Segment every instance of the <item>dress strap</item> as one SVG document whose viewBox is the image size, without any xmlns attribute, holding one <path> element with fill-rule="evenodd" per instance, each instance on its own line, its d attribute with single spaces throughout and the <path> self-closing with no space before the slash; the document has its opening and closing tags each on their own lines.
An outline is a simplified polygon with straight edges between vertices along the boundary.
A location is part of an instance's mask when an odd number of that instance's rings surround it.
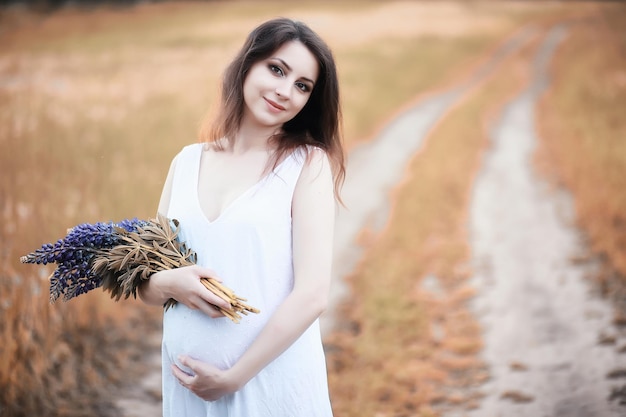
<svg viewBox="0 0 626 417">
<path fill-rule="evenodd" d="M 290 153 L 274 170 L 274 175 L 284 181 L 288 188 L 292 195 L 302 170 L 307 157 L 307 151 L 303 148 L 298 148 Z"/>
<path fill-rule="evenodd" d="M 202 142 L 186 146 L 175 156 L 175 167 L 173 175 L 172 190 L 169 203 L 170 211 L 174 206 L 191 207 L 192 197 L 196 195 L 197 191 L 197 178 L 199 170 L 199 164 L 203 146 Z"/>
</svg>

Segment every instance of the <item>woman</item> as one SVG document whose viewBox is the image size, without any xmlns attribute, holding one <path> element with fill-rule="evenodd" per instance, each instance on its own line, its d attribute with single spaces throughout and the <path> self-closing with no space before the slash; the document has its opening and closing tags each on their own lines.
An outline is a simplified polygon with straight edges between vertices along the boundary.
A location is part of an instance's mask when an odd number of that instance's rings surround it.
<svg viewBox="0 0 626 417">
<path fill-rule="evenodd" d="M 173 159 L 161 198 L 158 212 L 181 222 L 181 238 L 198 253 L 197 265 L 154 274 L 139 291 L 145 303 L 161 305 L 171 298 L 179 302 L 164 313 L 163 344 L 163 416 L 332 417 L 318 318 L 328 303 L 335 207 L 335 197 L 344 175 L 343 152 L 340 141 L 338 80 L 333 56 L 324 42 L 307 25 L 287 19 L 275 19 L 259 25 L 249 36 L 240 52 L 224 73 L 220 114 L 208 131 L 206 143 L 187 146 Z M 204 288 L 199 278 L 209 276 L 217 278 L 262 311 L 245 317 L 238 325 L 225 318 L 214 306 L 229 308 L 226 303 Z"/>
</svg>

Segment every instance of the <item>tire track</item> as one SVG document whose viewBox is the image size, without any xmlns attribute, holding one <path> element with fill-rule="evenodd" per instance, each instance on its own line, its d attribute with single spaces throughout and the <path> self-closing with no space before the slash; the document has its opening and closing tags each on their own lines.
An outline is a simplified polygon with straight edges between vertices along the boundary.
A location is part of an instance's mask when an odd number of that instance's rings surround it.
<svg viewBox="0 0 626 417">
<path fill-rule="evenodd" d="M 609 302 L 595 296 L 585 277 L 593 272 L 593 264 L 572 261 L 585 251 L 579 232 L 572 225 L 574 215 L 570 196 L 565 192 L 551 190 L 548 184 L 534 174 L 532 163 L 533 152 L 537 144 L 534 114 L 537 100 L 549 84 L 548 66 L 558 45 L 567 36 L 567 28 L 561 24 L 550 30 L 536 52 L 530 86 L 503 108 L 500 119 L 493 125 L 490 136 L 491 148 L 486 155 L 474 189 L 470 218 L 471 241 L 475 274 L 473 281 L 477 294 L 472 306 L 484 330 L 484 359 L 490 368 L 491 378 L 483 387 L 486 395 L 479 408 L 471 412 L 469 416 L 613 416 L 626 415 L 626 408 L 610 398 L 625 384 L 618 379 L 626 367 L 626 360 L 617 347 L 625 337 L 612 323 L 612 309 Z"/>
</svg>

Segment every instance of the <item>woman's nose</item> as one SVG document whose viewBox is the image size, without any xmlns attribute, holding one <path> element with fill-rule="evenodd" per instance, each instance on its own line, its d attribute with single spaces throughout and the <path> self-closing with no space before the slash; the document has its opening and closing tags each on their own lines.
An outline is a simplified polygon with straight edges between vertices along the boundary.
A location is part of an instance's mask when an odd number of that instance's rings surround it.
<svg viewBox="0 0 626 417">
<path fill-rule="evenodd" d="M 286 82 L 282 82 L 278 84 L 275 90 L 275 93 L 282 98 L 286 99 L 290 99 L 291 90 L 290 85 L 290 83 Z"/>
</svg>

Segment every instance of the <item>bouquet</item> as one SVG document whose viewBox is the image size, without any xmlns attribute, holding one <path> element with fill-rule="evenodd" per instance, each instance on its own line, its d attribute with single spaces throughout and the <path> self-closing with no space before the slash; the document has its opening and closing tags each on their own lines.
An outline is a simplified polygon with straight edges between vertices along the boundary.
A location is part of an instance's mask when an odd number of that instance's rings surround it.
<svg viewBox="0 0 626 417">
<path fill-rule="evenodd" d="M 41 264 L 56 263 L 57 267 L 50 277 L 50 300 L 53 304 L 60 296 L 66 301 L 99 287 L 109 292 L 116 302 L 121 298 L 137 297 L 138 286 L 155 272 L 196 264 L 196 253 L 178 239 L 179 225 L 177 220 L 170 220 L 160 214 L 156 220 L 124 220 L 118 223 L 109 223 L 81 224 L 69 229 L 67 235 L 53 244 L 45 244 L 40 248 L 20 258 L 21 262 Z M 250 312 L 256 313 L 260 311 L 244 303 L 246 299 L 239 297 L 218 281 L 209 277 L 202 277 L 201 281 L 204 286 L 222 299 L 230 303 L 232 309 L 228 310 L 217 307 L 221 312 L 236 323 Z M 171 298 L 165 305 L 166 309 L 177 303 Z"/>
</svg>

